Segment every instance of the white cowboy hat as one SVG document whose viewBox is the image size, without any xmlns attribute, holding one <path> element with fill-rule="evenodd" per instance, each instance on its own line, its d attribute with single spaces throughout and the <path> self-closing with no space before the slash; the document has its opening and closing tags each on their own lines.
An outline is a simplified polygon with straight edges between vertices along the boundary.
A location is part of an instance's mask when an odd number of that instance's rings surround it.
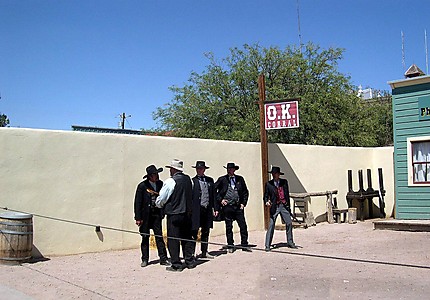
<svg viewBox="0 0 430 300">
<path fill-rule="evenodd" d="M 177 159 L 173 159 L 170 165 L 171 166 L 166 166 L 166 168 L 173 168 L 179 171 L 183 172 L 184 168 L 183 170 L 183 161 Z"/>
</svg>

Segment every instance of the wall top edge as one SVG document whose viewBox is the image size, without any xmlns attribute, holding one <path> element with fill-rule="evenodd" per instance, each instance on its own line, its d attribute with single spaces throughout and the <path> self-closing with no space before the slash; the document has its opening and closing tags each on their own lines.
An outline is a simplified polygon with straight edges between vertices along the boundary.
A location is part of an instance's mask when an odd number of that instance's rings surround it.
<svg viewBox="0 0 430 300">
<path fill-rule="evenodd" d="M 107 133 L 86 132 L 67 130 L 40 129 L 32 128 L 3 127 L 2 127 L 0 127 L 0 131 L 27 132 L 53 133 L 57 134 L 78 135 L 84 136 L 85 135 L 100 136 L 113 137 L 131 139 L 163 139 L 178 140 L 182 139 L 185 140 L 215 143 L 228 143 L 245 144 L 249 144 L 260 145 L 260 142 L 247 142 L 224 140 L 201 139 L 197 138 L 190 138 L 172 137 L 160 136 L 142 135 Z M 343 149 L 341 148 L 348 149 L 393 149 L 393 146 L 375 147 L 356 147 L 338 146 L 316 145 L 294 144 L 268 143 L 268 145 L 275 145 L 286 146 L 294 148 L 304 147 L 310 148 Z"/>
</svg>

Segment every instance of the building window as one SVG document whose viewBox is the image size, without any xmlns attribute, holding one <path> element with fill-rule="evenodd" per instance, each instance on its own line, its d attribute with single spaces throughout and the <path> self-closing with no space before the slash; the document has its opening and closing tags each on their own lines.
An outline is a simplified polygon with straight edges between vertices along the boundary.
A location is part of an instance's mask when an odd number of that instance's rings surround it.
<svg viewBox="0 0 430 300">
<path fill-rule="evenodd" d="M 407 138 L 407 145 L 406 149 L 407 155 L 407 182 L 409 186 L 424 187 L 422 186 L 430 187 L 430 136 L 422 136 L 416 137 Z M 402 177 L 404 173 L 401 169 L 397 169 L 398 176 Z M 400 153 L 399 161 L 403 160 L 402 156 Z"/>
<path fill-rule="evenodd" d="M 412 163 L 413 179 L 413 183 L 421 184 L 422 183 L 430 183 L 430 141 L 417 141 L 411 142 L 412 151 Z"/>
</svg>

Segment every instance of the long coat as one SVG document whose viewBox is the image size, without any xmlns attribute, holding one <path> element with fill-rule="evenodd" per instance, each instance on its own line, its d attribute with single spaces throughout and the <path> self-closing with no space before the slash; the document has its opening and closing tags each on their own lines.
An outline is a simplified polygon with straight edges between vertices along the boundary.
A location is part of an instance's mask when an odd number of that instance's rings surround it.
<svg viewBox="0 0 430 300">
<path fill-rule="evenodd" d="M 247 205 L 249 194 L 249 192 L 244 179 L 242 176 L 238 175 L 234 175 L 235 178 L 235 182 L 239 197 L 239 205 L 242 204 L 245 206 Z M 218 191 L 217 196 L 217 204 L 221 206 L 221 202 L 224 198 L 227 192 L 230 182 L 229 176 L 228 174 L 218 178 L 217 183 L 216 182 Z"/>
<path fill-rule="evenodd" d="M 149 218 L 151 211 L 151 195 L 148 191 L 153 191 L 153 188 L 148 179 L 146 179 L 140 183 L 137 187 L 135 195 L 134 206 L 135 220 L 142 220 L 143 222 L 141 226 L 144 226 L 146 229 L 149 225 Z M 159 192 L 164 184 L 159 179 L 156 183 L 156 187 L 155 192 Z M 160 214 L 160 217 L 164 217 L 161 209 L 154 207 L 156 208 L 152 208 L 153 211 Z"/>
<path fill-rule="evenodd" d="M 271 216 L 275 214 L 277 209 L 277 189 L 274 183 L 274 182 L 273 178 L 272 180 L 268 181 L 265 186 L 265 190 L 263 200 L 264 204 L 265 203 L 270 200 L 272 204 L 270 208 L 270 214 Z M 279 181 L 279 186 L 283 188 L 285 199 L 286 201 L 285 206 L 287 210 L 291 212 L 290 206 L 290 202 L 289 189 L 288 181 L 285 179 L 280 178 Z"/>
<path fill-rule="evenodd" d="M 199 181 L 197 174 L 196 176 L 192 178 L 193 185 L 192 196 L 192 230 L 198 230 L 201 226 L 200 222 L 201 216 L 200 212 L 201 194 L 202 193 Z M 207 207 L 207 228 L 213 228 L 213 210 L 218 211 L 218 206 L 215 202 L 215 186 L 213 178 L 204 175 L 206 182 L 208 186 L 209 199 L 209 203 Z"/>
</svg>

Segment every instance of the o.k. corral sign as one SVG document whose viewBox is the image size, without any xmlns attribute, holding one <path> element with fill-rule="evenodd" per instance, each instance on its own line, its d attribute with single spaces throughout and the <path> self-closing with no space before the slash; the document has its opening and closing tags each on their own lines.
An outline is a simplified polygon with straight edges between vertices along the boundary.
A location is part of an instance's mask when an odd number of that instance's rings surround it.
<svg viewBox="0 0 430 300">
<path fill-rule="evenodd" d="M 290 102 L 266 103 L 264 104 L 265 114 L 265 130 L 274 129 L 295 128 L 299 127 L 299 120 L 298 101 L 288 101 Z"/>
</svg>

